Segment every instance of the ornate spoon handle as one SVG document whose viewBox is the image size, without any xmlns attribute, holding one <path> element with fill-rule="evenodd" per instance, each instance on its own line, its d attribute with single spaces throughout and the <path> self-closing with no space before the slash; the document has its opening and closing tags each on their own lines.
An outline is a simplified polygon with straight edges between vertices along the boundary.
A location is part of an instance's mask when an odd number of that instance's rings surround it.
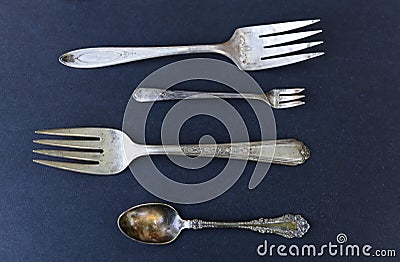
<svg viewBox="0 0 400 262">
<path fill-rule="evenodd" d="M 273 218 L 262 218 L 246 222 L 217 222 L 205 221 L 197 219 L 189 220 L 185 221 L 185 226 L 190 229 L 217 228 L 230 228 L 247 229 L 261 233 L 267 233 L 276 234 L 282 236 L 286 238 L 300 238 L 309 230 L 310 226 L 306 220 L 302 216 L 298 215 L 287 214 L 281 217 Z"/>
<path fill-rule="evenodd" d="M 220 144 L 181 145 L 177 146 L 173 145 L 155 146 L 146 145 L 147 154 L 163 154 L 182 155 L 182 153 L 188 156 L 227 158 L 242 160 L 247 160 L 265 162 L 277 164 L 293 166 L 302 164 L 309 158 L 310 154 L 309 148 L 301 141 L 294 139 L 284 139 L 280 140 L 275 140 L 255 142 L 230 143 Z"/>
</svg>

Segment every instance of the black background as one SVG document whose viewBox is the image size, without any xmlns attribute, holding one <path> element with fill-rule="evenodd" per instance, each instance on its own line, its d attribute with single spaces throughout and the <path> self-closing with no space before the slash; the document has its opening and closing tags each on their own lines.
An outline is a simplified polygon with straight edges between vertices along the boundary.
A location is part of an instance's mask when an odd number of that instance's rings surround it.
<svg viewBox="0 0 400 262">
<path fill-rule="evenodd" d="M 2 1 L 0 9 L 1 153 L 0 176 L 0 254 L 3 260 L 121 260 L 163 260 L 232 259 L 237 260 L 272 259 L 256 255 L 256 247 L 266 239 L 272 244 L 326 244 L 330 241 L 336 243 L 337 233 L 346 233 L 349 243 L 370 244 L 375 248 L 399 249 L 399 145 L 399 82 L 400 1 L 388 1 L 226 1 L 48 1 Z M 198 205 L 174 205 L 184 217 L 220 220 L 246 220 L 263 216 L 272 217 L 287 213 L 301 213 L 310 221 L 312 228 L 303 239 L 289 240 L 276 236 L 233 230 L 208 230 L 185 232 L 172 244 L 163 246 L 148 246 L 131 241 L 121 234 L 116 225 L 116 219 L 121 211 L 140 203 L 162 201 L 144 190 L 136 181 L 128 170 L 116 176 L 104 177 L 85 175 L 49 168 L 32 163 L 35 135 L 33 130 L 50 128 L 82 126 L 102 126 L 121 128 L 124 109 L 134 88 L 149 74 L 160 67 L 183 58 L 204 57 L 228 60 L 224 57 L 210 54 L 167 57 L 101 69 L 83 70 L 67 68 L 56 60 L 65 51 L 88 46 L 127 46 L 194 44 L 221 42 L 229 38 L 235 28 L 249 25 L 308 19 L 320 18 L 321 22 L 311 27 L 325 31 L 312 39 L 326 41 L 323 45 L 312 50 L 327 52 L 322 57 L 290 66 L 250 73 L 266 91 L 272 87 L 306 86 L 306 105 L 292 110 L 274 111 L 279 138 L 297 137 L 310 146 L 312 155 L 307 163 L 296 168 L 273 166 L 264 180 L 255 190 L 248 190 L 247 186 L 251 173 L 251 164 L 236 184 L 219 198 Z M 181 138 L 183 142 L 196 143 L 203 133 L 198 131 L 209 120 L 199 119 L 184 126 Z M 227 132 L 219 122 L 213 120 L 206 131 L 219 142 L 226 142 Z M 149 132 L 150 142 L 159 143 L 158 129 Z M 154 112 L 155 121 L 161 121 L 166 111 Z M 259 137 L 256 131 L 250 138 L 255 141 Z"/>
</svg>

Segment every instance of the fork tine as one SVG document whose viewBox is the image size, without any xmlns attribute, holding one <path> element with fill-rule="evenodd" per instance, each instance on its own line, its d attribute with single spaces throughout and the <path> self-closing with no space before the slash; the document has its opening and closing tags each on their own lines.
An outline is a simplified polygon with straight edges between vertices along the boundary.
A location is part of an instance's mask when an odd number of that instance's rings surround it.
<svg viewBox="0 0 400 262">
<path fill-rule="evenodd" d="M 34 143 L 45 145 L 56 146 L 69 148 L 88 149 L 96 149 L 100 150 L 102 149 L 101 145 L 99 141 L 91 140 L 62 140 L 60 139 L 56 140 L 46 139 L 42 139 L 40 140 L 33 140 Z"/>
<path fill-rule="evenodd" d="M 300 93 L 306 89 L 304 88 L 290 88 L 288 89 L 274 89 L 273 91 L 279 94 L 280 95 L 288 95 Z"/>
<path fill-rule="evenodd" d="M 268 36 L 266 37 L 260 36 L 260 38 L 263 42 L 264 47 L 277 45 L 285 43 L 294 41 L 308 37 L 322 32 L 322 30 L 314 30 L 312 31 L 301 32 L 272 36 Z"/>
<path fill-rule="evenodd" d="M 279 96 L 279 103 L 281 102 L 285 102 L 290 101 L 297 100 L 305 97 L 305 95 L 290 95 L 288 96 Z"/>
<path fill-rule="evenodd" d="M 300 62 L 320 56 L 324 54 L 324 52 L 317 52 L 315 53 L 311 53 L 294 55 L 275 58 L 271 58 L 263 60 L 262 60 L 256 65 L 252 65 L 251 68 L 247 68 L 246 70 L 248 71 L 261 70 L 271 68 L 288 65 L 291 64 Z"/>
<path fill-rule="evenodd" d="M 95 164 L 85 164 L 66 162 L 55 161 L 45 160 L 33 159 L 33 162 L 47 166 L 61 169 L 66 170 L 84 173 L 91 174 L 102 174 L 106 175 L 106 173 L 102 172 L 101 173 L 101 168 L 98 167 L 101 165 Z"/>
<path fill-rule="evenodd" d="M 101 134 L 101 130 L 103 130 L 106 128 L 98 128 L 88 127 L 85 127 L 81 128 L 63 128 L 57 129 L 39 130 L 35 131 L 36 134 L 53 135 L 63 136 L 80 137 L 97 137 Z"/>
<path fill-rule="evenodd" d="M 99 160 L 101 153 L 93 152 L 83 152 L 75 151 L 55 150 L 33 150 L 34 153 L 51 156 L 69 159 L 83 160 L 90 161 L 99 161 Z"/>
<path fill-rule="evenodd" d="M 312 20 L 296 21 L 290 22 L 278 23 L 265 25 L 261 25 L 243 28 L 244 29 L 249 29 L 253 32 L 260 35 L 266 35 L 280 33 L 300 28 L 316 23 L 320 21 L 320 19 L 314 19 Z"/>
<path fill-rule="evenodd" d="M 322 41 L 318 41 L 314 42 L 304 43 L 289 45 L 275 47 L 265 48 L 263 54 L 261 55 L 263 60 L 263 58 L 264 58 L 281 55 L 298 51 L 305 49 L 322 44 L 324 42 Z"/>
<path fill-rule="evenodd" d="M 305 104 L 305 102 L 303 101 L 292 101 L 294 102 L 289 102 L 280 104 L 275 108 L 281 109 L 295 107 Z"/>
</svg>

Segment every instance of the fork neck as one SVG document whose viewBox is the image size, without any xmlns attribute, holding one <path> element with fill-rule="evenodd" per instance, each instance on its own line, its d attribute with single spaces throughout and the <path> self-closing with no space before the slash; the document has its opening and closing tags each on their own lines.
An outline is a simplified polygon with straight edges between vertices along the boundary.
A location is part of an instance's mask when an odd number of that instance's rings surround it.
<svg viewBox="0 0 400 262">
<path fill-rule="evenodd" d="M 212 52 L 213 53 L 226 54 L 226 49 L 224 44 L 208 44 L 206 45 L 192 45 L 184 46 L 168 47 L 165 48 L 175 48 L 177 53 L 175 54 L 180 54 L 199 53 L 208 53 Z"/>
</svg>

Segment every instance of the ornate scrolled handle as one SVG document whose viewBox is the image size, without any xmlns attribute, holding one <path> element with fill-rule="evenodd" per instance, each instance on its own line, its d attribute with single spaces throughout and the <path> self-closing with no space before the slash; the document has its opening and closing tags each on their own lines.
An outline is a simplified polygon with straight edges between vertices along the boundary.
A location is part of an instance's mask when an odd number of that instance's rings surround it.
<svg viewBox="0 0 400 262">
<path fill-rule="evenodd" d="M 310 226 L 308 222 L 300 215 L 285 214 L 287 215 L 275 218 L 262 218 L 246 222 L 216 222 L 199 220 L 199 219 L 188 220 L 186 224 L 189 229 L 196 229 L 211 228 L 230 228 L 247 229 L 261 233 L 267 233 L 276 234 L 282 236 L 286 238 L 301 238 L 309 230 Z"/>
<path fill-rule="evenodd" d="M 303 164 L 310 156 L 310 149 L 302 142 L 295 139 L 283 139 L 281 140 L 277 140 L 254 142 L 218 144 L 214 145 L 180 145 L 180 148 L 185 155 L 192 156 L 227 158 L 242 160 L 247 160 L 265 162 L 293 166 Z M 177 150 L 169 150 L 168 146 L 165 146 L 166 152 L 174 154 Z"/>
</svg>

